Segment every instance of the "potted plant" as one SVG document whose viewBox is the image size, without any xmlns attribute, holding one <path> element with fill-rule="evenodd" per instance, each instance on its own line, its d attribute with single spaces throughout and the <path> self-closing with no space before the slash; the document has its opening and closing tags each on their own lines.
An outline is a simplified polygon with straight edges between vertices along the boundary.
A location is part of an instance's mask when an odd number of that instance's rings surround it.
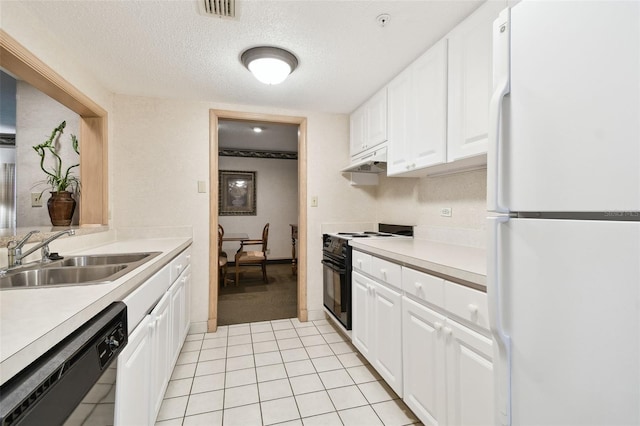
<svg viewBox="0 0 640 426">
<path fill-rule="evenodd" d="M 64 121 L 53 130 L 48 140 L 43 143 L 32 147 L 40 157 L 40 167 L 47 176 L 45 181 L 51 188 L 51 196 L 47 202 L 49 213 L 51 220 L 53 226 L 67 226 L 71 224 L 72 217 L 76 206 L 76 201 L 71 194 L 78 194 L 80 189 L 80 182 L 79 178 L 71 173 L 74 168 L 79 167 L 79 162 L 64 169 L 62 159 L 58 151 L 60 137 L 66 125 L 66 121 Z M 72 134 L 70 136 L 73 150 L 79 155 L 78 138 Z M 51 160 L 46 164 L 44 163 L 48 153 L 52 156 Z"/>
</svg>

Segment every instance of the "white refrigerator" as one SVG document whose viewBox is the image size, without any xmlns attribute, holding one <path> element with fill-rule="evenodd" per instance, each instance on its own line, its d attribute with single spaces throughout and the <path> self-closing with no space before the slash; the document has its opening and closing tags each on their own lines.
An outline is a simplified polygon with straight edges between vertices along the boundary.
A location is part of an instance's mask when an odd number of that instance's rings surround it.
<svg viewBox="0 0 640 426">
<path fill-rule="evenodd" d="M 508 425 L 640 425 L 640 1 L 556 1 L 524 0 L 501 14 L 494 24 L 494 93 L 491 100 L 487 190 L 489 217 L 488 273 L 487 282 L 492 333 L 495 341 L 496 423 Z"/>
</svg>

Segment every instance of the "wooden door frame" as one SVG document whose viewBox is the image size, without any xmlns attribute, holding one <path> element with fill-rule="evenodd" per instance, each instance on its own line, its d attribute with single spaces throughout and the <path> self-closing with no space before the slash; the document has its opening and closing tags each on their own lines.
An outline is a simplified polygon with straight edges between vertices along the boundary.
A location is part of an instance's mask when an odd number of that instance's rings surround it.
<svg viewBox="0 0 640 426">
<path fill-rule="evenodd" d="M 297 316 L 300 321 L 307 321 L 308 317 L 307 304 L 307 203 L 307 150 L 306 145 L 307 123 L 306 117 L 301 117 L 252 113 L 224 110 L 211 109 L 209 114 L 210 128 L 210 182 L 209 259 L 209 310 L 207 326 L 208 332 L 215 332 L 217 328 L 217 318 L 219 279 L 218 268 L 218 248 L 217 239 L 219 191 L 218 186 L 218 119 L 230 119 L 248 121 L 258 121 L 287 124 L 298 124 L 298 241 L 297 245 L 298 253 L 298 259 Z"/>
</svg>

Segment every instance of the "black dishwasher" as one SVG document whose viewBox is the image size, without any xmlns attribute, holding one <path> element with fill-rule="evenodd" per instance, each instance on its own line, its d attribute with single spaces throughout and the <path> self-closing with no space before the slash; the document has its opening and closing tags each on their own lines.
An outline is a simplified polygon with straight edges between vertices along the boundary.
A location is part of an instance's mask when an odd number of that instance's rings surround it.
<svg viewBox="0 0 640 426">
<path fill-rule="evenodd" d="M 127 331 L 127 308 L 123 302 L 114 302 L 0 387 L 0 426 L 19 425 L 54 425 L 63 424 L 126 345 L 128 340 Z"/>
</svg>

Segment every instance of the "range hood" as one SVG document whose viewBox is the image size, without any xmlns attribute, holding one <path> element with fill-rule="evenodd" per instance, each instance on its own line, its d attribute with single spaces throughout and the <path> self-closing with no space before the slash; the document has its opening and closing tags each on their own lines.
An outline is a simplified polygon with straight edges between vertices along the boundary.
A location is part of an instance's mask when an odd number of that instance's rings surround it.
<svg viewBox="0 0 640 426">
<path fill-rule="evenodd" d="M 369 153 L 362 157 L 354 159 L 354 162 L 347 167 L 341 170 L 343 172 L 372 173 L 376 174 L 381 173 L 385 173 L 387 169 L 387 151 L 386 147 L 382 147 Z"/>
</svg>

